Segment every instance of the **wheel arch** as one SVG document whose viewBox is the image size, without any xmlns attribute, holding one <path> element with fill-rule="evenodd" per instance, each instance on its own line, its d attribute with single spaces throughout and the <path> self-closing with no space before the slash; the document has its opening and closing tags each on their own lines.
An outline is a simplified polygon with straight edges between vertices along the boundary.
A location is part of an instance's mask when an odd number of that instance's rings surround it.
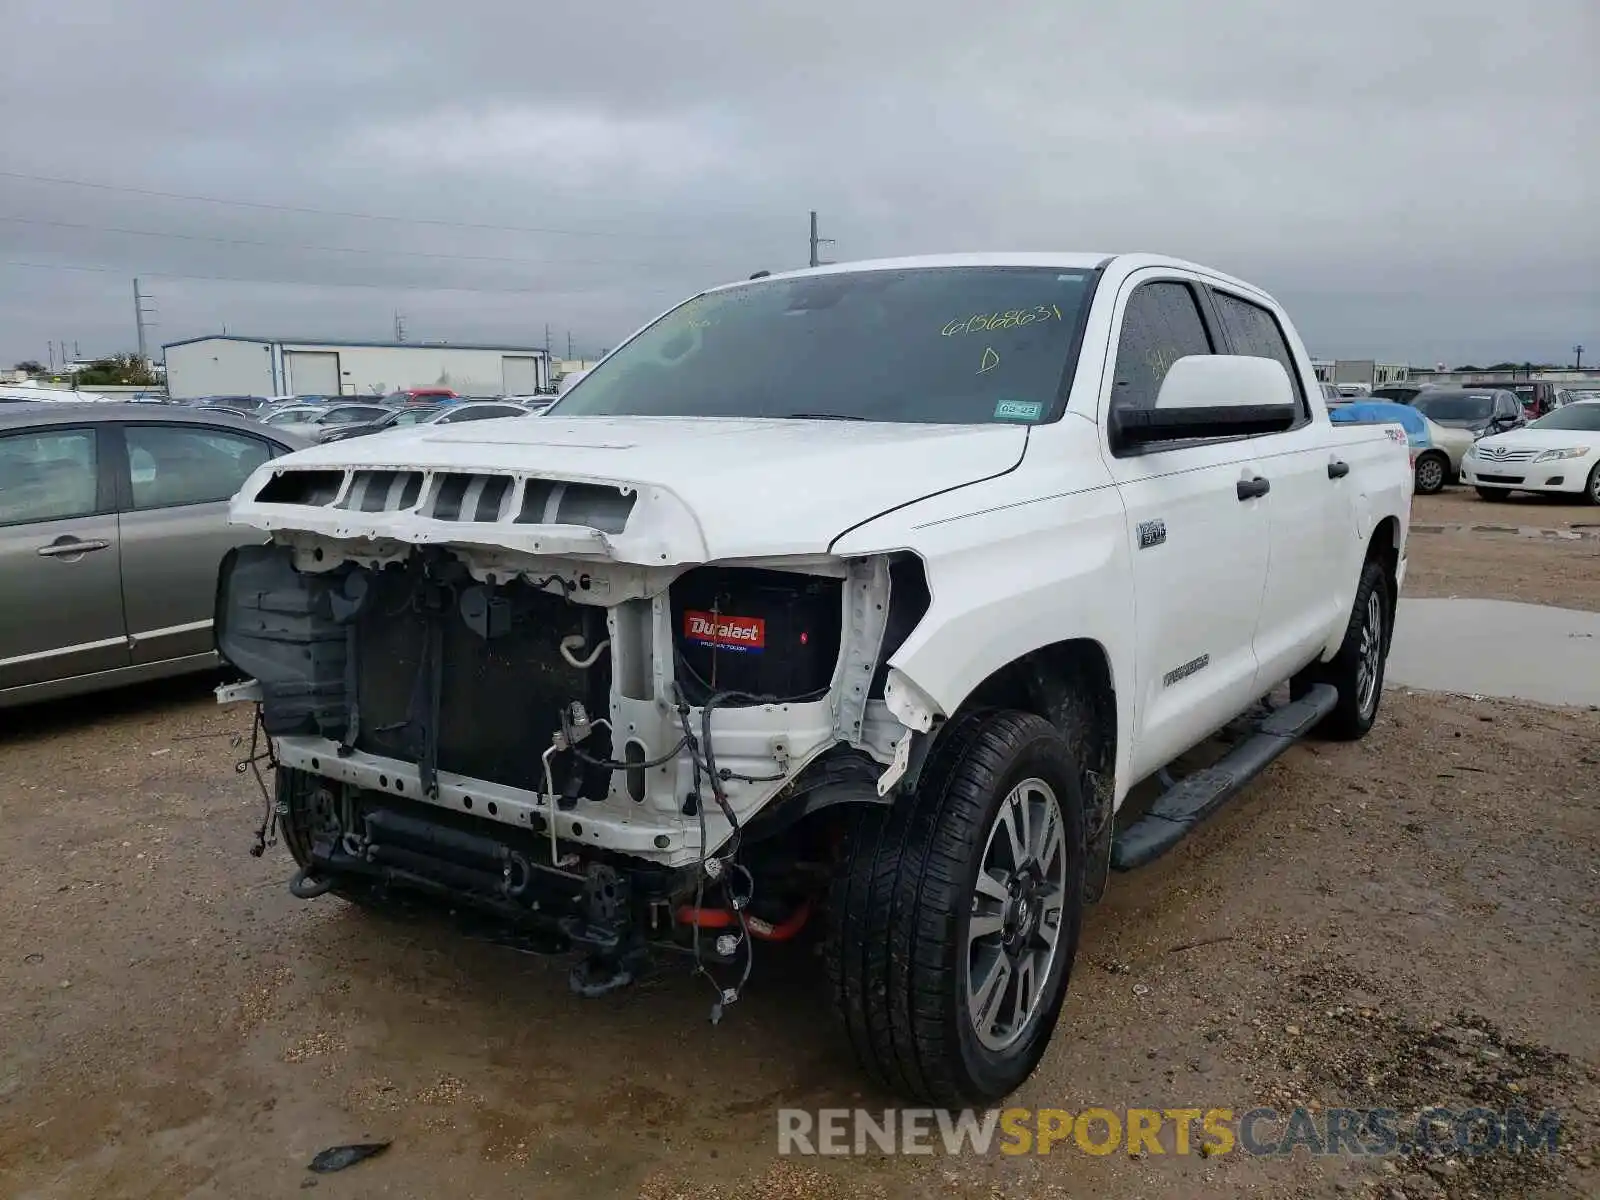
<svg viewBox="0 0 1600 1200">
<path fill-rule="evenodd" d="M 1129 697 L 1120 697 L 1113 659 L 1106 646 L 1094 638 L 1078 637 L 1047 643 L 1014 658 L 985 676 L 958 705 L 948 721 L 936 723 L 926 732 L 917 735 L 908 771 L 901 786 L 914 791 L 924 766 L 945 730 L 956 726 L 961 718 L 976 711 L 1015 710 L 1038 716 L 1060 731 L 1072 750 L 1081 773 L 1086 806 L 1085 823 L 1092 851 L 1108 849 L 1119 779 L 1127 755 L 1126 714 L 1121 711 Z"/>
</svg>

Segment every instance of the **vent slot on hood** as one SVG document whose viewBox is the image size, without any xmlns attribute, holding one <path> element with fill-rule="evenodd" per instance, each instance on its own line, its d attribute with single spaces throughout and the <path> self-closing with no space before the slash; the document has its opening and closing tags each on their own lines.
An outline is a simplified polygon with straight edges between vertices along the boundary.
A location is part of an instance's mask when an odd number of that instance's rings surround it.
<svg viewBox="0 0 1600 1200">
<path fill-rule="evenodd" d="M 435 478 L 433 499 L 426 512 L 436 520 L 458 522 L 494 522 L 501 518 L 503 509 L 512 491 L 514 481 L 512 476 L 459 473 L 446 473 Z"/>
<path fill-rule="evenodd" d="M 421 493 L 423 474 L 415 471 L 363 470 L 354 473 L 349 491 L 341 505 L 344 509 L 363 512 L 378 512 L 411 509 L 416 503 Z"/>
<path fill-rule="evenodd" d="M 256 502 L 316 506 L 326 506 L 335 500 L 344 481 L 344 472 L 339 470 L 283 470 L 265 484 L 255 498 Z"/>
<path fill-rule="evenodd" d="M 619 534 L 624 530 L 636 500 L 636 492 L 603 485 L 553 480 L 530 480 L 526 485 L 517 523 L 570 525 L 594 528 L 606 533 Z"/>
</svg>

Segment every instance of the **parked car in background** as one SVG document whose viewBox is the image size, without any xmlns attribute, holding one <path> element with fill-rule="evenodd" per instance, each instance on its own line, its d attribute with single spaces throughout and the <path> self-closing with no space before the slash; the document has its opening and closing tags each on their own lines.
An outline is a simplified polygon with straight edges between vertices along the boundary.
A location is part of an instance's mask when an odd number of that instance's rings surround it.
<svg viewBox="0 0 1600 1200">
<path fill-rule="evenodd" d="M 426 408 L 417 407 L 391 410 L 375 420 L 329 430 L 320 440 L 325 442 L 338 441 L 371 434 L 390 429 L 417 425 L 448 424 L 497 418 L 520 417 L 532 415 L 524 406 L 503 402 L 465 402 Z"/>
<path fill-rule="evenodd" d="M 1559 406 L 1556 397 L 1560 384 L 1542 380 L 1524 380 L 1508 379 L 1483 381 L 1471 385 L 1473 390 L 1501 390 L 1510 392 L 1516 396 L 1524 411 L 1526 417 L 1531 420 L 1547 414 Z"/>
<path fill-rule="evenodd" d="M 184 402 L 189 406 L 199 408 L 224 408 L 248 414 L 254 414 L 268 407 L 271 403 L 267 397 L 244 395 L 215 395 L 195 398 Z"/>
<path fill-rule="evenodd" d="M 1346 403 L 1348 398 L 1332 383 L 1322 382 L 1319 386 L 1325 403 L 1330 406 Z"/>
<path fill-rule="evenodd" d="M 32 404 L 0 407 L 0 708 L 217 666 L 211 627 L 218 568 L 223 555 L 234 546 L 263 540 L 259 532 L 228 525 L 227 502 L 257 466 L 307 443 L 242 418 L 187 408 L 124 404 Z"/>
<path fill-rule="evenodd" d="M 1342 396 L 1347 399 L 1362 398 L 1370 395 L 1371 390 L 1369 385 L 1358 383 L 1336 383 L 1335 386 Z"/>
<path fill-rule="evenodd" d="M 1437 493 L 1454 474 L 1446 452 L 1434 443 L 1429 421 L 1419 412 L 1410 406 L 1390 401 L 1375 401 L 1362 399 L 1347 402 L 1329 411 L 1330 420 L 1337 424 L 1398 424 L 1405 430 L 1413 473 L 1413 485 L 1415 493 L 1430 494 Z"/>
<path fill-rule="evenodd" d="M 382 397 L 381 403 L 395 407 L 409 407 L 419 405 L 432 405 L 455 402 L 460 398 L 453 389 L 438 387 L 432 388 L 409 388 L 397 390 Z"/>
<path fill-rule="evenodd" d="M 291 404 L 265 411 L 256 416 L 262 423 L 279 427 L 310 423 L 325 411 L 321 405 Z"/>
<path fill-rule="evenodd" d="M 62 389 L 39 388 L 27 385 L 0 384 L 0 402 L 35 403 L 97 403 L 113 401 L 114 397 L 91 391 L 74 391 Z"/>
<path fill-rule="evenodd" d="M 1463 480 L 1476 487 L 1483 499 L 1502 500 L 1514 491 L 1579 494 L 1600 506 L 1600 400 L 1584 400 L 1565 405 L 1525 427 L 1479 439 L 1463 462 Z"/>
<path fill-rule="evenodd" d="M 285 423 L 279 423 L 274 426 L 311 442 L 323 441 L 331 433 L 340 428 L 368 423 L 381 419 L 394 410 L 379 404 L 340 404 L 323 407 L 306 406 L 298 415 L 299 419 Z"/>
<path fill-rule="evenodd" d="M 1503 390 L 1438 388 L 1418 395 L 1409 405 L 1437 424 L 1449 428 L 1465 430 L 1477 437 L 1503 432 L 1527 423 L 1524 411 L 1515 394 Z"/>
<path fill-rule="evenodd" d="M 568 373 L 561 378 L 558 385 L 558 395 L 563 395 L 589 374 L 592 367 Z"/>
</svg>

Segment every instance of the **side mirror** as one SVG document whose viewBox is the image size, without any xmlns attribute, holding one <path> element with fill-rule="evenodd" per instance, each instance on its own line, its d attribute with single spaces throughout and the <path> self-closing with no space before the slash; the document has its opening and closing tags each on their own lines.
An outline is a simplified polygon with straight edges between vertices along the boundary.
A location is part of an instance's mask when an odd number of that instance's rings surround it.
<svg viewBox="0 0 1600 1200">
<path fill-rule="evenodd" d="M 1232 437 L 1284 431 L 1292 427 L 1301 413 L 1288 373 L 1276 360 L 1252 356 L 1226 355 L 1193 355 L 1175 360 L 1166 372 L 1152 409 L 1112 407 L 1107 428 L 1113 448 L 1132 447 L 1185 439 Z"/>
</svg>

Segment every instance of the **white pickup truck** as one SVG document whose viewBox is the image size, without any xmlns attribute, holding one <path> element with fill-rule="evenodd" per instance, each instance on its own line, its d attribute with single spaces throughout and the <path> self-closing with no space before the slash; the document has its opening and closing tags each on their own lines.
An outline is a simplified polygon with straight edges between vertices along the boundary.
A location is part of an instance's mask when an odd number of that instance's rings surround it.
<svg viewBox="0 0 1600 1200">
<path fill-rule="evenodd" d="M 275 458 L 233 500 L 232 519 L 272 534 L 224 564 L 217 621 L 222 654 L 253 679 L 225 697 L 253 699 L 277 760 L 274 819 L 298 865 L 292 891 L 372 902 L 426 893 L 508 924 L 552 930 L 581 952 L 571 984 L 586 995 L 620 986 L 666 951 L 683 952 L 718 983 L 716 1017 L 749 978 L 764 944 L 819 932 L 839 1020 L 865 1069 L 899 1094 L 946 1105 L 992 1101 L 1017 1087 L 1043 1054 L 1066 989 L 1083 915 L 1115 869 L 1132 870 L 1171 847 L 1303 734 L 1360 737 L 1374 722 L 1405 555 L 1412 478 L 1403 430 L 1330 423 L 1306 351 L 1280 307 L 1261 290 L 1203 267 L 1150 255 L 1041 254 L 931 257 L 834 266 L 713 288 L 670 310 L 608 356 L 543 418 L 397 431 Z M 1183 773 L 1173 761 L 1227 725 L 1239 736 L 1213 765 Z M 1164 786 L 1151 803 L 1123 804 L 1143 780 Z"/>
</svg>

